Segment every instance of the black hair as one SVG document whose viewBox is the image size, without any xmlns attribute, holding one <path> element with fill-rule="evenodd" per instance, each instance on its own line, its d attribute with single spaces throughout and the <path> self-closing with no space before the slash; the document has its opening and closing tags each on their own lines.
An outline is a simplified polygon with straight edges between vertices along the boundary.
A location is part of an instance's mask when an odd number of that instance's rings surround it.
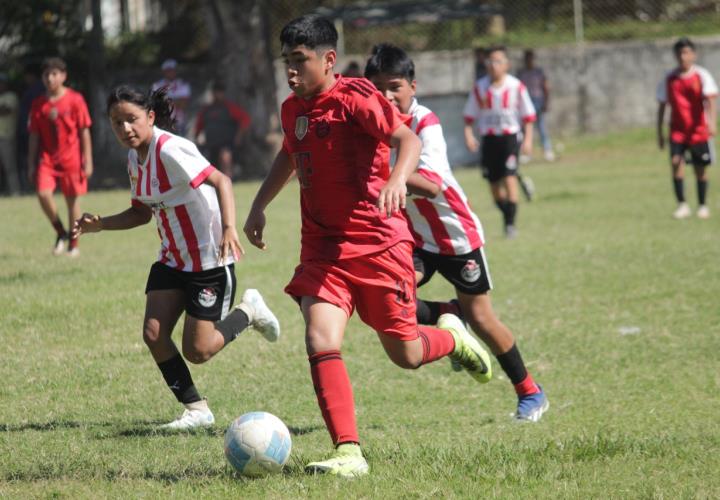
<svg viewBox="0 0 720 500">
<path fill-rule="evenodd" d="M 385 43 L 374 45 L 371 56 L 366 63 L 364 74 L 365 78 L 371 78 L 379 74 L 383 74 L 401 77 L 412 83 L 415 78 L 415 67 L 412 60 L 403 49 L 391 44 Z"/>
<path fill-rule="evenodd" d="M 167 95 L 167 86 L 146 93 L 127 85 L 120 85 L 112 90 L 107 99 L 107 112 L 109 113 L 112 106 L 120 102 L 129 102 L 137 105 L 148 111 L 152 110 L 155 114 L 155 125 L 165 130 L 174 131 L 175 119 L 173 118 L 174 106 L 173 102 Z"/>
<path fill-rule="evenodd" d="M 488 57 L 491 53 L 496 52 L 503 52 L 507 57 L 507 47 L 503 45 L 493 45 L 488 47 L 485 51 L 485 52 Z"/>
<path fill-rule="evenodd" d="M 533 58 L 535 55 L 535 53 L 533 49 L 526 49 L 524 52 L 524 58 Z"/>
<path fill-rule="evenodd" d="M 333 23 L 328 18 L 318 15 L 310 14 L 295 19 L 286 24 L 282 30 L 280 36 L 280 41 L 283 46 L 294 47 L 303 45 L 312 50 L 325 47 L 335 49 L 337 45 L 338 35 L 337 31 Z"/>
<path fill-rule="evenodd" d="M 56 69 L 63 72 L 67 72 L 67 66 L 64 60 L 59 57 L 48 57 L 42 61 L 42 72 L 48 71 Z"/>
<path fill-rule="evenodd" d="M 676 55 L 679 55 L 682 50 L 687 47 L 694 51 L 695 51 L 695 44 L 687 37 L 681 37 L 674 43 L 673 50 Z"/>
</svg>

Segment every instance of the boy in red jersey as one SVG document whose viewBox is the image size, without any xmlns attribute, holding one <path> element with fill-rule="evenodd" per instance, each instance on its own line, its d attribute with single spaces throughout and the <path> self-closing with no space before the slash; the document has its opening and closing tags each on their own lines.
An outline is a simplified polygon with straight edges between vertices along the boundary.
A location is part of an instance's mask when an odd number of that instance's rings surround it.
<svg viewBox="0 0 720 500">
<path fill-rule="evenodd" d="M 78 198 L 87 193 L 87 180 L 93 173 L 92 148 L 90 130 L 91 120 L 86 103 L 81 94 L 65 86 L 67 75 L 66 63 L 61 59 L 53 57 L 44 60 L 42 78 L 47 92 L 33 100 L 29 118 L 28 175 L 31 183 L 35 183 L 41 208 L 57 232 L 53 255 L 60 255 L 64 252 L 68 239 L 68 234 L 59 218 L 53 194 L 58 181 L 65 198 L 68 211 L 68 226 L 81 216 Z M 77 238 L 69 241 L 68 255 L 76 257 L 79 253 Z"/>
<path fill-rule="evenodd" d="M 657 125 L 658 144 L 660 149 L 664 149 L 665 141 L 663 129 L 665 108 L 668 103 L 671 107 L 670 128 L 670 150 L 674 189 L 678 205 L 673 215 L 676 219 L 683 219 L 690 216 L 691 212 L 684 196 L 684 174 L 685 154 L 689 153 L 695 171 L 697 182 L 698 209 L 697 216 L 702 219 L 706 219 L 711 215 L 706 203 L 707 181 L 706 169 L 714 160 L 714 150 L 712 142 L 716 132 L 716 98 L 718 89 L 713 77 L 706 69 L 694 64 L 696 59 L 695 46 L 690 39 L 682 37 L 675 44 L 673 49 L 679 65 L 667 74 L 657 87 L 658 108 Z"/>
<path fill-rule="evenodd" d="M 256 197 L 244 228 L 251 243 L 263 249 L 264 210 L 296 171 L 301 189 L 302 235 L 301 262 L 285 291 L 299 301 L 306 325 L 306 344 L 313 383 L 322 414 L 336 449 L 328 460 L 307 464 L 306 471 L 352 477 L 368 473 L 368 466 L 359 447 L 352 390 L 340 350 L 347 321 L 356 307 L 362 320 L 374 329 L 391 361 L 404 368 L 415 368 L 448 355 L 457 361 L 479 382 L 487 382 L 491 376 L 489 355 L 465 329 L 456 315 L 441 315 L 437 328 L 417 325 L 415 314 L 414 273 L 412 258 L 413 240 L 401 210 L 405 205 L 407 177 L 416 167 L 422 144 L 392 105 L 364 78 L 345 78 L 333 73 L 336 56 L 337 31 L 328 19 L 310 15 L 290 21 L 280 35 L 291 95 L 282 105 L 281 117 L 285 141 Z M 389 165 L 390 145 L 399 149 L 392 174 Z"/>
</svg>

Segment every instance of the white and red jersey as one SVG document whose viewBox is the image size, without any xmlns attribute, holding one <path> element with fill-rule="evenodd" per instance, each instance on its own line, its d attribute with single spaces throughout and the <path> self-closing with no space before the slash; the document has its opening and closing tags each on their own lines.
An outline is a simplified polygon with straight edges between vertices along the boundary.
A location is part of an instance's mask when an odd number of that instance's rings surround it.
<svg viewBox="0 0 720 500">
<path fill-rule="evenodd" d="M 463 255 L 483 246 L 484 240 L 481 223 L 470 207 L 466 196 L 451 171 L 446 152 L 446 144 L 439 119 L 432 111 L 413 100 L 408 113 L 412 118 L 411 129 L 423 140 L 418 173 L 434 183 L 441 186 L 441 192 L 434 198 L 414 196 L 408 200 L 405 210 L 408 218 L 408 222 L 417 247 L 432 253 L 447 255 Z"/>
<path fill-rule="evenodd" d="M 506 75 L 499 86 L 493 85 L 489 75 L 477 80 L 468 96 L 463 113 L 466 124 L 474 124 L 479 135 L 511 135 L 519 133 L 523 124 L 536 121 L 536 112 L 525 85 L 518 79 L 511 75 Z"/>
<path fill-rule="evenodd" d="M 215 169 L 200 153 L 193 142 L 154 126 L 152 140 L 144 163 L 139 165 L 137 151 L 132 148 L 128 154 L 128 173 L 130 178 L 132 203 L 145 205 L 151 208 L 155 217 L 161 244 L 158 260 L 171 267 L 183 271 L 196 272 L 219 267 L 218 256 L 222 233 L 221 213 L 215 188 L 203 183 Z M 229 256 L 224 264 L 229 264 L 234 260 Z"/>
<path fill-rule="evenodd" d="M 667 103 L 671 106 L 670 129 L 670 139 L 674 142 L 692 145 L 706 142 L 710 139 L 705 112 L 705 101 L 718 95 L 718 88 L 712 76 L 705 68 L 695 65 L 686 74 L 678 69 L 668 72 L 657 88 L 657 100 L 662 103 Z"/>
</svg>

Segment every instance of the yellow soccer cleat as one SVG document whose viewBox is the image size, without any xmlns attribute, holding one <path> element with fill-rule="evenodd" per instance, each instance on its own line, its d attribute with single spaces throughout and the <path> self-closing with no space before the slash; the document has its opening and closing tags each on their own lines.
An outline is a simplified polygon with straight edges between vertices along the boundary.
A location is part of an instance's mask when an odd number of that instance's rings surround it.
<svg viewBox="0 0 720 500">
<path fill-rule="evenodd" d="M 490 355 L 471 334 L 467 331 L 459 317 L 452 314 L 442 314 L 438 320 L 437 327 L 441 329 L 448 330 L 452 335 L 455 341 L 455 348 L 449 357 L 467 370 L 474 379 L 481 383 L 488 383 L 492 377 L 492 372 Z"/>
</svg>

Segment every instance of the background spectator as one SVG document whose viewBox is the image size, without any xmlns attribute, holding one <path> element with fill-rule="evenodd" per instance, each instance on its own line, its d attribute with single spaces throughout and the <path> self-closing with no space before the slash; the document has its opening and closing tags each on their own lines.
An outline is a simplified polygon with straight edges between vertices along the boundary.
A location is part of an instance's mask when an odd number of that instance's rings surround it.
<svg viewBox="0 0 720 500">
<path fill-rule="evenodd" d="M 535 56 L 533 50 L 527 49 L 524 53 L 524 66 L 518 73 L 518 77 L 527 88 L 534 107 L 536 111 L 536 124 L 544 152 L 544 156 L 547 161 L 554 161 L 555 157 L 544 117 L 548 107 L 550 94 L 547 79 L 542 68 L 535 66 Z"/>
<path fill-rule="evenodd" d="M 17 113 L 18 109 L 18 97 L 8 88 L 8 78 L 6 73 L 0 73 L 0 165 L 2 168 L 5 188 L 9 195 L 16 195 L 19 191 L 19 187 L 16 164 L 16 146 L 15 141 Z"/>
<path fill-rule="evenodd" d="M 185 136 L 187 129 L 187 117 L 186 112 L 192 93 L 190 84 L 177 77 L 177 61 L 174 59 L 167 59 L 162 63 L 161 68 L 163 74 L 163 78 L 155 82 L 152 87 L 152 90 L 156 90 L 162 87 L 167 87 L 167 95 L 173 102 L 175 109 L 173 116 L 175 120 L 175 124 L 177 135 Z"/>
</svg>

